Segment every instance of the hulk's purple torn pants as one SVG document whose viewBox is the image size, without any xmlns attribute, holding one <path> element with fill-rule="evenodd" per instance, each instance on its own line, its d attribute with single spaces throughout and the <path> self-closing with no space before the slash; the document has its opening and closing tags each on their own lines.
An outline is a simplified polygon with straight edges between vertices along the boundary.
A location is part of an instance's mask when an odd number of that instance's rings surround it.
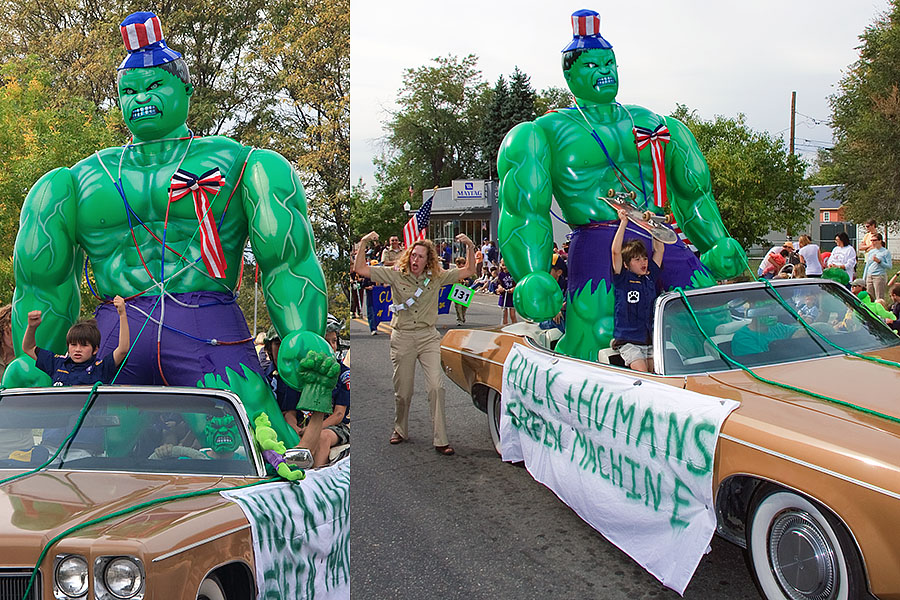
<svg viewBox="0 0 900 600">
<path fill-rule="evenodd" d="M 611 290 L 612 284 L 611 253 L 611 243 L 618 227 L 619 221 L 605 221 L 575 228 L 571 236 L 568 265 L 568 297 L 584 288 L 591 281 L 590 291 L 594 293 L 602 281 L 607 292 Z M 708 270 L 683 242 L 680 238 L 676 243 L 665 246 L 661 271 L 658 282 L 660 292 L 679 286 L 686 288 L 693 287 L 691 278 L 695 275 L 702 282 L 710 278 L 709 284 L 714 283 Z M 641 239 L 648 253 L 648 257 L 652 260 L 652 238 L 646 230 L 629 222 L 623 240 Z"/>
<path fill-rule="evenodd" d="M 242 374 L 241 364 L 263 376 L 255 349 L 245 320 L 240 308 L 229 293 L 203 291 L 167 295 L 160 303 L 158 296 L 141 296 L 127 301 L 127 313 L 132 346 L 131 354 L 115 383 L 163 385 L 157 361 L 157 337 L 162 306 L 164 301 L 164 317 L 159 348 L 162 370 L 169 385 L 195 387 L 206 373 L 221 375 L 227 383 L 226 366 Z M 113 351 L 118 343 L 118 315 L 113 304 L 102 304 L 95 313 L 101 334 L 100 356 Z M 212 339 L 222 342 L 249 340 L 243 343 L 231 345 L 214 345 L 208 341 Z M 150 314 L 153 318 L 148 322 L 145 313 Z"/>
</svg>

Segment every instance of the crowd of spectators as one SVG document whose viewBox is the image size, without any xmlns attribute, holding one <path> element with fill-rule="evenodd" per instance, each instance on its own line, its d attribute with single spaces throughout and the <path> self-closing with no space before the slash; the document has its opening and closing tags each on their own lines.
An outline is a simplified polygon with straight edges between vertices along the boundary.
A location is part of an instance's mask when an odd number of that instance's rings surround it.
<svg viewBox="0 0 900 600">
<path fill-rule="evenodd" d="M 476 247 L 474 256 L 475 268 L 472 276 L 458 282 L 479 294 L 497 295 L 501 324 L 517 323 L 513 299 L 515 280 L 506 268 L 495 241 L 485 238 L 480 247 Z M 356 272 L 350 272 L 351 316 L 360 319 L 365 311 L 371 335 L 378 335 L 376 316 L 372 294 L 375 285 L 370 279 L 361 277 Z M 387 246 L 376 242 L 365 251 L 366 264 L 370 266 L 382 266 L 396 268 L 405 250 L 398 236 L 390 236 Z M 558 281 L 565 297 L 568 274 L 566 260 L 569 243 L 567 240 L 561 249 L 554 243 L 550 274 Z M 452 242 L 435 243 L 435 250 L 444 271 L 453 266 L 460 267 L 465 260 L 461 246 L 455 248 Z M 557 316 L 540 325 L 545 328 L 556 327 L 564 330 L 564 308 Z M 457 325 L 465 324 L 466 308 L 454 302 Z"/>
<path fill-rule="evenodd" d="M 825 269 L 833 268 L 842 269 L 847 273 L 848 281 L 854 280 L 858 273 L 871 300 L 888 304 L 886 295 L 897 276 L 888 281 L 888 275 L 892 267 L 891 253 L 885 246 L 883 234 L 877 231 L 877 222 L 872 218 L 865 223 L 866 232 L 861 241 L 858 249 L 852 246 L 848 235 L 844 232 L 838 233 L 835 238 L 835 246 L 831 252 L 822 252 L 818 245 L 814 244 L 809 236 L 804 234 L 799 237 L 799 251 L 795 251 L 793 244 L 790 240 L 779 246 L 774 246 L 767 251 L 757 268 L 757 276 L 769 279 L 778 278 L 821 277 Z"/>
</svg>

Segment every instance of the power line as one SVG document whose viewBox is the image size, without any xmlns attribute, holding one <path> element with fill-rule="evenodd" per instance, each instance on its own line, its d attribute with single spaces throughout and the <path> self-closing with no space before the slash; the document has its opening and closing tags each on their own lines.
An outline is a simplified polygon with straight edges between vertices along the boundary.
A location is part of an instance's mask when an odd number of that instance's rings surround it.
<svg viewBox="0 0 900 600">
<path fill-rule="evenodd" d="M 810 120 L 814 125 L 821 125 L 832 126 L 832 122 L 828 119 L 821 119 L 814 117 L 798 112 L 796 114 Z"/>
</svg>

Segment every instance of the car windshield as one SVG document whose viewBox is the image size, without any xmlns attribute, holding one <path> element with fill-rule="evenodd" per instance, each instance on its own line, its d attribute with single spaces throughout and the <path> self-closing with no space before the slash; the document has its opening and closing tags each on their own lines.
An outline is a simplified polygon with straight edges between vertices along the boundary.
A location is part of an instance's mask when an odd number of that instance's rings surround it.
<svg viewBox="0 0 900 600">
<path fill-rule="evenodd" d="M 857 352 L 866 352 L 900 344 L 900 338 L 865 308 L 843 287 L 832 283 L 803 281 L 793 285 L 777 286 L 777 293 L 766 287 L 748 287 L 694 295 L 688 297 L 693 316 L 680 297 L 669 299 L 663 307 L 664 374 L 673 375 L 700 373 L 738 368 L 722 358 L 716 348 L 744 366 L 760 366 L 842 354 L 841 348 Z M 820 334 L 810 332 L 798 319 Z"/>
<path fill-rule="evenodd" d="M 168 392 L 162 387 L 159 393 L 112 390 L 98 393 L 71 441 L 51 464 L 49 469 L 92 470 L 190 474 L 257 475 L 246 430 L 232 403 L 221 397 L 192 393 Z M 90 392 L 85 388 L 83 392 L 74 390 L 42 393 L 5 393 L 0 401 L 0 468 L 33 468 L 47 462 L 73 430 Z"/>
</svg>

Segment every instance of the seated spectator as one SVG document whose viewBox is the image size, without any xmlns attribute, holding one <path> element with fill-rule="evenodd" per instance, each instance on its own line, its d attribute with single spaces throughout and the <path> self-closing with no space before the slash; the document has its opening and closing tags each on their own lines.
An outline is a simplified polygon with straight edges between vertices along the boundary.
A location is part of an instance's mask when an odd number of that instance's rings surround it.
<svg viewBox="0 0 900 600">
<path fill-rule="evenodd" d="M 487 292 L 493 294 L 497 294 L 497 288 L 499 285 L 499 270 L 496 266 L 491 269 L 491 278 L 489 283 L 487 287 Z"/>
<path fill-rule="evenodd" d="M 491 279 L 490 275 L 487 271 L 483 271 L 483 273 L 472 283 L 471 287 L 473 291 L 486 291 L 486 287 L 489 283 Z"/>
<path fill-rule="evenodd" d="M 747 310 L 747 316 L 751 318 L 751 322 L 734 333 L 732 340 L 732 351 L 735 356 L 761 353 L 769 350 L 770 343 L 774 341 L 788 338 L 802 330 L 800 325 L 786 324 L 779 322 L 777 316 L 778 309 L 772 305 L 758 305 Z"/>
<path fill-rule="evenodd" d="M 814 322 L 820 313 L 817 296 L 814 294 L 806 294 L 805 301 L 798 309 L 798 314 L 802 317 L 804 317 L 807 322 Z"/>
<path fill-rule="evenodd" d="M 350 443 L 350 369 L 340 361 L 340 372 L 338 381 L 332 392 L 333 411 L 322 423 L 323 427 L 318 446 L 313 453 L 316 467 L 321 467 L 328 463 L 331 448 L 337 446 Z M 338 333 L 343 324 L 330 319 L 326 330 L 325 339 L 331 346 L 334 352 L 337 352 L 339 342 Z"/>
<path fill-rule="evenodd" d="M 889 323 L 889 326 L 900 335 L 900 285 L 894 285 L 890 290 L 890 296 L 892 303 L 890 310 L 895 316 L 894 320 Z"/>
<path fill-rule="evenodd" d="M 552 260 L 550 271 L 550 275 L 558 282 L 563 294 L 563 303 L 560 311 L 554 318 L 539 323 L 540 329 L 550 329 L 555 328 L 560 329 L 564 334 L 565 330 L 565 321 L 567 281 L 567 270 L 566 261 L 559 254 L 554 254 Z"/>
</svg>

